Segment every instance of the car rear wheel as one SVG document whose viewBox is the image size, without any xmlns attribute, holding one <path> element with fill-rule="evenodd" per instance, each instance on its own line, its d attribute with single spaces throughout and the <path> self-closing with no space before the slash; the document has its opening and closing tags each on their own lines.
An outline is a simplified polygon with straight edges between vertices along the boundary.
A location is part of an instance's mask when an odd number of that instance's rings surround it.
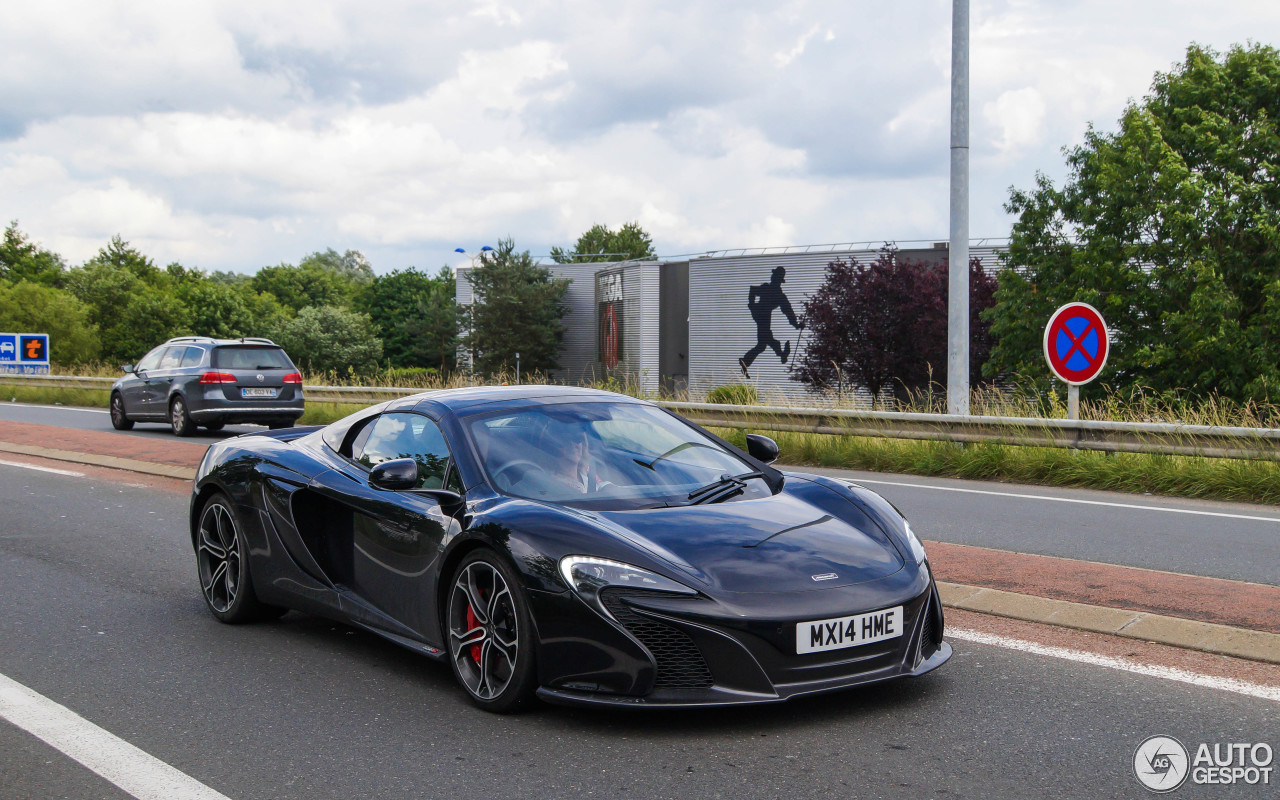
<svg viewBox="0 0 1280 800">
<path fill-rule="evenodd" d="M 535 635 L 527 598 L 514 570 L 492 550 L 478 550 L 467 556 L 454 574 L 446 612 L 450 659 L 454 674 L 474 704 L 485 710 L 497 713 L 509 713 L 530 705 L 536 688 L 534 649 Z"/>
<path fill-rule="evenodd" d="M 181 397 L 176 397 L 171 401 L 170 410 L 170 422 L 175 435 L 184 437 L 192 435 L 196 429 L 196 425 L 189 415 L 185 402 Z"/>
<path fill-rule="evenodd" d="M 122 396 L 118 393 L 111 394 L 110 405 L 110 415 L 112 424 L 115 429 L 125 431 L 130 430 L 134 427 L 134 423 L 128 419 L 125 413 Z"/>
<path fill-rule="evenodd" d="M 198 573 L 205 602 L 212 614 L 223 623 L 234 624 L 278 616 L 287 609 L 264 605 L 257 599 L 252 583 L 248 560 L 248 546 L 229 499 L 225 495 L 215 494 L 206 503 L 202 511 L 197 532 L 197 551 Z"/>
</svg>

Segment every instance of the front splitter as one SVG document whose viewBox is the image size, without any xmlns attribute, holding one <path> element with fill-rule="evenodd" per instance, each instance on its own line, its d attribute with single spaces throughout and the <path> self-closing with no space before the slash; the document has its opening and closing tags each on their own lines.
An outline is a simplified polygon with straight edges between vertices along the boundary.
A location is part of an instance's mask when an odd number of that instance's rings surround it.
<svg viewBox="0 0 1280 800">
<path fill-rule="evenodd" d="M 538 698 L 551 704 L 580 707 L 664 709 L 754 705 L 784 702 L 792 698 L 826 693 L 903 678 L 919 677 L 939 667 L 951 658 L 953 650 L 950 644 L 944 641 L 936 652 L 924 660 L 912 671 L 903 671 L 887 674 L 873 673 L 811 684 L 787 684 L 771 695 L 715 688 L 690 694 L 686 697 L 634 697 L 539 687 L 537 691 Z"/>
</svg>

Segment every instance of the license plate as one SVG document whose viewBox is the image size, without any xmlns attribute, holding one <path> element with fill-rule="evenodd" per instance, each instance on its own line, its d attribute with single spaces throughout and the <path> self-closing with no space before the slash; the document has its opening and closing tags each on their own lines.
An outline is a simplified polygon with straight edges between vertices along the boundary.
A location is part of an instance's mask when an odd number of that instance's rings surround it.
<svg viewBox="0 0 1280 800">
<path fill-rule="evenodd" d="M 898 637 L 903 634 L 903 606 L 845 617 L 798 623 L 796 630 L 796 649 L 798 654 L 818 652 L 852 647 Z"/>
<path fill-rule="evenodd" d="M 242 388 L 241 393 L 244 398 L 252 397 L 260 397 L 273 398 L 277 396 L 277 390 L 274 388 Z"/>
</svg>

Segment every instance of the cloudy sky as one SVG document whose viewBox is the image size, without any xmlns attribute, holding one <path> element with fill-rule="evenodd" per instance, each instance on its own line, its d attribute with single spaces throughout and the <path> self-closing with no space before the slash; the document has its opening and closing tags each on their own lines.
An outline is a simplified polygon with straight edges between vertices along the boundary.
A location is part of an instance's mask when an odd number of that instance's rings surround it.
<svg viewBox="0 0 1280 800">
<path fill-rule="evenodd" d="M 8 3 L 0 36 L 0 223 L 15 219 L 30 236 L 79 264 L 117 232 L 157 259 L 210 269 L 251 270 L 328 247 L 361 249 L 380 272 L 410 265 L 433 269 L 508 234 L 536 255 L 572 242 L 587 226 L 637 220 L 652 234 L 661 255 L 790 244 L 947 238 L 951 0 L 749 2 L 692 0 L 371 2 L 62 2 Z M 1224 0 L 972 0 L 972 235 L 1007 237 L 1010 221 L 1002 208 L 1010 185 L 1029 187 L 1036 170 L 1063 176 L 1062 146 L 1077 143 L 1088 124 L 1111 130 L 1126 101 L 1146 94 L 1155 71 L 1168 69 L 1193 41 L 1222 49 L 1248 40 L 1280 46 L 1280 3 Z"/>
</svg>

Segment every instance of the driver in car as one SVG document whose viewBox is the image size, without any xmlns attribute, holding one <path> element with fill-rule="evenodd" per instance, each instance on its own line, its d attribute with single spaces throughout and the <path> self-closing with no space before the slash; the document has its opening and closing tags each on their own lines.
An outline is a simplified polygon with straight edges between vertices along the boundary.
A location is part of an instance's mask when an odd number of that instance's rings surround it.
<svg viewBox="0 0 1280 800">
<path fill-rule="evenodd" d="M 548 454 L 551 458 L 550 474 L 575 492 L 584 494 L 597 491 L 609 483 L 600 479 L 594 468 L 586 432 L 580 429 L 567 429 L 548 439 Z"/>
</svg>

